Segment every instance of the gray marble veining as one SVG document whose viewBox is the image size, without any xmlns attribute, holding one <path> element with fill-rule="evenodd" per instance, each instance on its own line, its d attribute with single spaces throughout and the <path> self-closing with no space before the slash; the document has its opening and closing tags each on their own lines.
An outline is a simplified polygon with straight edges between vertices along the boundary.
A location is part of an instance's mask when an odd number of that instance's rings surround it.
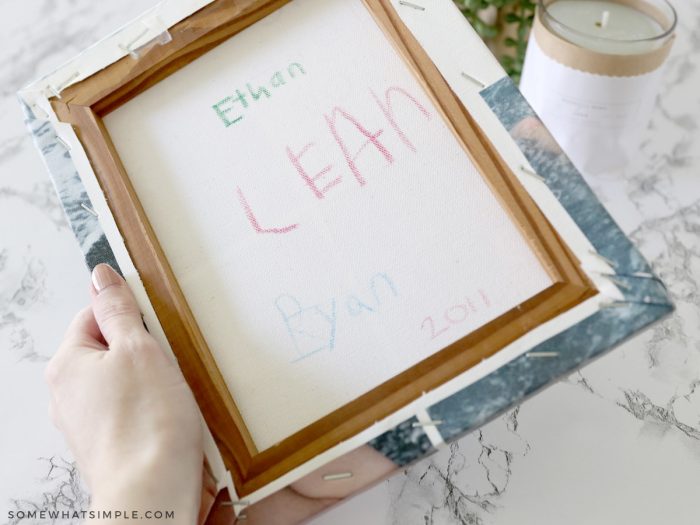
<svg viewBox="0 0 700 525">
<path fill-rule="evenodd" d="M 510 480 L 502 489 L 488 488 L 491 471 L 483 466 L 480 441 L 512 437 L 509 412 L 388 482 L 386 489 L 374 489 L 391 502 L 385 523 L 487 524 L 572 523 L 697 523 L 698 513 L 691 501 L 700 488 L 699 464 L 700 398 L 700 149 L 700 2 L 675 2 L 680 18 L 678 36 L 666 73 L 663 89 L 635 166 L 625 171 L 587 177 L 590 185 L 666 285 L 677 312 L 645 333 L 522 405 L 516 416 L 528 422 L 515 427 L 521 439 L 502 445 L 499 472 Z M 353 523 L 338 512 L 339 521 L 318 521 L 322 523 Z M 564 431 L 565 425 L 582 431 L 577 435 Z M 577 475 L 566 474 L 578 466 Z"/>
<path fill-rule="evenodd" d="M 26 105 L 22 105 L 26 116 L 25 121 L 34 140 L 36 146 L 50 170 L 53 183 L 68 221 L 86 261 L 87 266 L 91 269 L 99 263 L 107 263 L 115 269 L 120 270 L 85 189 L 71 159 L 71 152 L 67 150 L 64 144 L 57 139 L 56 132 L 52 123 L 37 119 Z"/>
<path fill-rule="evenodd" d="M 81 481 L 77 468 L 74 462 L 58 457 L 49 457 L 47 458 L 39 458 L 45 468 L 45 475 L 37 481 L 37 488 L 41 488 L 41 493 L 37 494 L 34 499 L 13 498 L 10 502 L 12 510 L 16 515 L 7 521 L 7 525 L 19 525 L 28 521 L 22 518 L 22 513 L 28 513 L 32 511 L 46 511 L 49 518 L 48 523 L 68 521 L 55 518 L 65 513 L 83 512 L 89 506 L 89 496 Z"/>
</svg>

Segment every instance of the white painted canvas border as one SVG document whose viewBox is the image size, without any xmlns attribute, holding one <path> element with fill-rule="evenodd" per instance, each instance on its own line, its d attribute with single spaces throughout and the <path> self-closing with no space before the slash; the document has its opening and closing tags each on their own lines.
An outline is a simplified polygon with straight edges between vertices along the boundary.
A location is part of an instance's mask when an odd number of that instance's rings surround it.
<svg viewBox="0 0 700 525">
<path fill-rule="evenodd" d="M 253 503 L 279 490 L 330 461 L 364 444 L 409 418 L 482 378 L 544 341 L 599 311 L 601 302 L 612 299 L 621 301 L 622 295 L 611 281 L 600 278 L 599 273 L 615 273 L 602 259 L 593 255 L 594 248 L 546 185 L 537 178 L 523 172 L 522 167 L 531 168 L 521 151 L 479 94 L 481 86 L 465 77 L 463 73 L 488 86 L 504 77 L 505 73 L 494 57 L 451 0 L 416 0 L 413 4 L 425 6 L 424 11 L 401 4 L 399 0 L 391 0 L 401 18 L 427 52 L 451 87 L 491 141 L 501 145 L 499 152 L 552 224 L 583 264 L 584 270 L 602 293 L 552 320 L 538 327 L 465 373 L 432 391 L 350 439 L 323 453 L 247 497 L 246 502 Z M 45 114 L 55 124 L 59 137 L 71 146 L 71 155 L 107 238 L 126 279 L 136 296 L 150 331 L 165 348 L 169 346 L 139 276 L 127 251 L 84 150 L 70 125 L 58 122 L 48 100 L 53 94 L 49 86 L 64 88 L 89 76 L 127 55 L 124 44 L 131 42 L 132 47 L 146 43 L 162 34 L 163 29 L 170 27 L 206 5 L 213 0 L 169 0 L 164 1 L 45 77 L 31 84 L 20 92 L 20 96 L 29 107 Z M 221 486 L 228 486 L 233 499 L 237 499 L 235 490 L 211 435 L 206 432 L 206 455 Z"/>
</svg>

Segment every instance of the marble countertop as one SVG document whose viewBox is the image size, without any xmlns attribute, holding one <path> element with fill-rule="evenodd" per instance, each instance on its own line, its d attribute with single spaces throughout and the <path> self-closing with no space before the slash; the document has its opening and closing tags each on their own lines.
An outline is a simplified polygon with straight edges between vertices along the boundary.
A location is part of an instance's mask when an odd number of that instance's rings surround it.
<svg viewBox="0 0 700 525">
<path fill-rule="evenodd" d="M 698 523 L 697 497 L 700 491 L 700 133 L 700 0 L 675 0 L 680 19 L 678 33 L 655 112 L 640 153 L 639 167 L 619 173 L 586 177 L 602 201 L 667 283 L 677 308 L 673 316 L 474 433 L 314 520 L 315 525 L 376 524 L 617 524 Z M 0 24 L 0 357 L 0 523 L 8 522 L 8 510 L 38 508 L 58 504 L 64 508 L 83 509 L 86 497 L 64 442 L 47 418 L 48 393 L 42 379 L 43 368 L 73 314 L 87 302 L 88 275 L 83 260 L 40 159 L 25 128 L 15 93 L 25 83 L 47 72 L 157 2 L 153 0 L 90 1 L 86 0 L 3 0 Z"/>
</svg>

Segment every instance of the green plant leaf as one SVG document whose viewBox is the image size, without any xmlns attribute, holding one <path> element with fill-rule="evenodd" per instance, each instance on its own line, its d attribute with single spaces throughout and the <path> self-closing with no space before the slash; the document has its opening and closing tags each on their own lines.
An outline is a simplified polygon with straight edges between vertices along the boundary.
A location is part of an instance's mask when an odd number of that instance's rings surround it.
<svg viewBox="0 0 700 525">
<path fill-rule="evenodd" d="M 505 17 L 505 21 L 508 23 L 518 23 L 521 21 L 521 17 L 514 13 L 507 13 Z"/>
<path fill-rule="evenodd" d="M 498 34 L 498 30 L 496 26 L 490 25 L 477 18 L 473 23 L 475 29 L 479 34 L 483 38 L 487 39 L 491 38 L 495 38 Z"/>
<path fill-rule="evenodd" d="M 523 43 L 526 39 L 529 31 L 529 25 L 525 24 L 521 24 L 518 28 L 517 32 L 518 40 L 523 41 Z"/>
<path fill-rule="evenodd" d="M 487 43 L 495 41 L 501 34 L 504 29 L 515 26 L 515 35 L 504 38 L 503 45 L 512 50 L 497 57 L 508 74 L 515 82 L 519 81 L 526 51 L 528 32 L 534 20 L 535 1 L 531 0 L 453 0 L 465 17 L 472 25 L 477 32 Z M 487 9 L 497 8 L 499 16 L 498 20 L 503 21 L 495 25 L 489 24 L 481 19 L 482 13 Z"/>
</svg>

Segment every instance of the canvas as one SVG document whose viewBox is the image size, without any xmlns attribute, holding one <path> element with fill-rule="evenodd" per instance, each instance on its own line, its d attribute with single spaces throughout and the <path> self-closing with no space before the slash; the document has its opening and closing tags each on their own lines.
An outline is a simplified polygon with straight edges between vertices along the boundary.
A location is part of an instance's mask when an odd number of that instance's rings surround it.
<svg viewBox="0 0 700 525">
<path fill-rule="evenodd" d="M 28 120 L 91 265 L 105 260 L 119 267 L 136 293 L 150 330 L 175 351 L 219 447 L 207 442 L 214 471 L 235 498 L 251 504 L 298 480 L 323 474 L 323 468 L 366 444 L 399 467 L 473 428 L 671 310 L 665 291 L 641 256 L 618 229 L 502 70 L 449 0 L 421 10 L 398 2 L 211 2 L 209 10 L 230 15 L 232 35 L 219 35 L 217 26 L 198 37 L 209 42 L 197 59 L 148 77 L 181 49 L 196 49 L 197 40 L 185 41 L 178 22 L 192 15 L 206 21 L 207 12 L 184 2 L 161 13 L 157 27 L 170 27 L 172 37 L 134 57 L 115 55 L 109 40 L 22 92 Z M 184 320 L 199 327 L 196 356 L 177 346 L 176 326 Z M 352 491 L 384 474 L 357 466 Z M 98 80 L 119 78 L 129 79 L 89 100 Z M 165 292 L 176 286 L 172 301 L 182 316 L 167 315 Z M 204 398 L 202 384 L 215 384 L 220 397 Z M 147 226 L 145 235 L 128 226 L 137 219 Z M 454 51 L 462 46 L 472 50 L 467 60 Z"/>
</svg>

